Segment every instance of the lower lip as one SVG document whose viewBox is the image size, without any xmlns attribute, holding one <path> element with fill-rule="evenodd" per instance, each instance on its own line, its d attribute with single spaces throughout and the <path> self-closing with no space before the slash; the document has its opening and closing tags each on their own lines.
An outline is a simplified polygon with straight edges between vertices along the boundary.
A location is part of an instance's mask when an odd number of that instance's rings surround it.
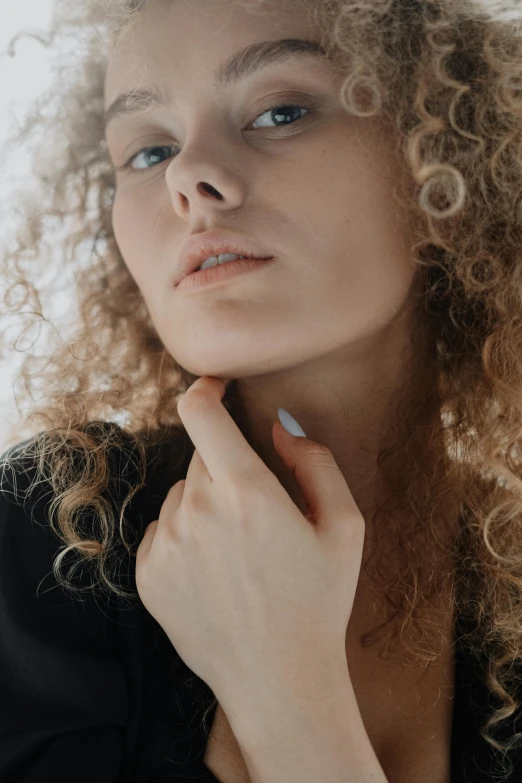
<svg viewBox="0 0 522 783">
<path fill-rule="evenodd" d="M 240 259 L 232 261 L 203 270 L 197 271 L 185 277 L 176 287 L 176 289 L 185 292 L 191 292 L 223 282 L 232 278 L 267 265 L 273 258 L 267 259 Z"/>
</svg>

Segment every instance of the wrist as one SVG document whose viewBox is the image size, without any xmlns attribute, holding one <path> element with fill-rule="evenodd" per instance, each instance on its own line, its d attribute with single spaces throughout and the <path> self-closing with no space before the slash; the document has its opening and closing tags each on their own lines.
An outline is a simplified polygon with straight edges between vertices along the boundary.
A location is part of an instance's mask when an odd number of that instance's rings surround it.
<svg viewBox="0 0 522 783">
<path fill-rule="evenodd" d="M 290 691 L 267 691 L 255 710 L 236 711 L 231 717 L 230 723 L 248 770 L 252 783 L 263 783 L 276 780 L 280 783 L 304 783 L 320 780 L 326 783 L 343 780 L 361 783 L 387 783 L 387 779 L 373 748 L 363 723 L 351 681 L 345 668 L 345 676 L 331 682 L 329 691 L 321 693 L 303 689 L 299 695 Z"/>
<path fill-rule="evenodd" d="M 359 709 L 345 660 L 344 665 L 336 668 L 332 666 L 309 670 L 282 682 L 259 680 L 253 686 L 242 687 L 240 696 L 226 706 L 220 701 L 227 714 L 232 729 L 239 743 L 248 744 L 276 740 L 281 733 L 292 731 L 298 726 L 303 731 L 312 731 L 318 722 L 333 722 L 344 727 L 348 724 L 352 725 L 354 731 L 364 729 Z"/>
</svg>

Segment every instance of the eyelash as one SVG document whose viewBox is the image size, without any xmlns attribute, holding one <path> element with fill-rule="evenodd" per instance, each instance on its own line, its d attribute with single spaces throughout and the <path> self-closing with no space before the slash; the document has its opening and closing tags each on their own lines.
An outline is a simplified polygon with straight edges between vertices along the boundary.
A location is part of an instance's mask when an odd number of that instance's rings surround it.
<svg viewBox="0 0 522 783">
<path fill-rule="evenodd" d="M 139 169 L 133 169 L 131 165 L 139 155 L 140 155 L 154 149 L 167 148 L 171 145 L 154 145 L 152 146 L 146 147 L 133 154 L 123 166 L 116 168 L 120 171 L 129 169 L 134 173 L 147 171 L 155 167 L 155 165 Z M 260 119 L 263 115 L 281 108 L 295 108 L 304 109 L 309 113 L 289 123 L 288 125 L 292 125 L 301 120 L 316 114 L 316 111 L 310 107 L 284 103 L 270 107 L 258 115 L 253 122 L 255 122 Z M 284 125 L 282 126 L 275 126 L 274 129 L 288 127 Z"/>
</svg>

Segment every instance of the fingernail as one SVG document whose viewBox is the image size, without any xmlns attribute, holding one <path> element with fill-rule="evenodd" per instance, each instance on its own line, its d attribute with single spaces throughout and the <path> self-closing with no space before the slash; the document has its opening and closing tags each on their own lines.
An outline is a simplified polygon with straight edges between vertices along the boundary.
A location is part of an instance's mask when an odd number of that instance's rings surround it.
<svg viewBox="0 0 522 783">
<path fill-rule="evenodd" d="M 297 422 L 288 412 L 281 408 L 278 408 L 278 416 L 281 423 L 285 430 L 290 434 L 296 437 L 307 437 L 303 430 Z"/>
</svg>

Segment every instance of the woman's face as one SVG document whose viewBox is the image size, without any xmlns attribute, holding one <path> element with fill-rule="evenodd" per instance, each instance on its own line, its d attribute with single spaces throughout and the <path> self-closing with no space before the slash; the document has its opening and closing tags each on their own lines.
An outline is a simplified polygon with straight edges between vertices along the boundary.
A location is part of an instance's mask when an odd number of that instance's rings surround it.
<svg viewBox="0 0 522 783">
<path fill-rule="evenodd" d="M 226 86 L 214 86 L 214 75 L 233 54 L 249 45 L 284 38 L 306 38 L 320 43 L 320 34 L 296 2 L 276 2 L 263 13 L 252 13 L 229 1 L 146 2 L 142 18 L 120 51 L 112 51 L 106 78 L 105 108 L 127 89 L 156 86 L 168 94 L 171 102 L 113 119 L 106 130 L 112 164 L 118 168 L 137 155 L 125 170 L 118 170 L 113 215 L 114 233 L 125 262 L 141 291 L 159 335 L 170 354 L 193 374 L 237 378 L 300 368 L 327 370 L 328 357 L 338 362 L 365 360 L 407 301 L 415 270 L 411 260 L 412 233 L 395 195 L 406 181 L 403 165 L 395 153 L 396 141 L 384 120 L 351 117 L 342 106 L 339 93 L 344 78 L 325 57 L 310 54 L 285 58 Z M 220 229 L 248 240 L 276 259 L 264 268 L 212 288 L 186 293 L 172 286 L 180 268 L 180 247 L 190 235 Z M 269 111 L 284 106 L 296 107 L 289 111 Z"/>
</svg>

